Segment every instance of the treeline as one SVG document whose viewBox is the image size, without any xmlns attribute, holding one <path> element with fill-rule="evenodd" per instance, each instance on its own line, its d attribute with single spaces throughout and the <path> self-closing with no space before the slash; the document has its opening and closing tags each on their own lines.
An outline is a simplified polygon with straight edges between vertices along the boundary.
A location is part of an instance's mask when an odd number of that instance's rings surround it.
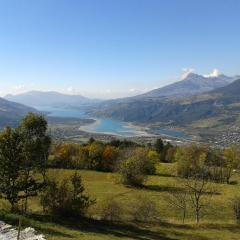
<svg viewBox="0 0 240 240">
<path fill-rule="evenodd" d="M 223 150 L 216 149 L 212 149 L 207 146 L 189 145 L 191 146 L 179 147 L 177 148 L 174 155 L 174 160 L 177 164 L 177 172 L 178 176 L 186 178 L 193 177 L 203 177 L 211 181 L 219 183 L 225 183 L 229 184 L 232 176 L 240 167 L 240 146 L 232 146 Z"/>
<path fill-rule="evenodd" d="M 222 183 L 230 183 L 230 180 L 235 170 L 239 168 L 240 164 L 240 150 L 239 146 L 233 146 L 223 150 L 217 149 L 213 149 L 207 146 L 194 144 L 185 146 L 174 146 L 169 143 L 164 143 L 161 139 L 157 139 L 154 144 L 140 145 L 131 141 L 123 140 L 124 141 L 116 140 L 106 143 L 92 139 L 90 139 L 88 143 L 84 144 L 66 143 L 62 143 L 53 145 L 49 159 L 48 166 L 54 168 L 81 169 L 85 169 L 109 172 L 115 172 L 121 170 L 123 166 L 134 162 L 135 168 L 138 168 L 136 165 L 139 161 L 139 168 L 145 169 L 147 169 L 145 174 L 154 174 L 156 169 L 156 163 L 162 162 L 175 163 L 177 164 L 177 175 L 186 178 L 198 175 L 204 175 L 205 178 L 211 179 L 211 181 Z"/>
<path fill-rule="evenodd" d="M 110 142 L 106 143 L 99 141 L 95 141 L 92 137 L 87 144 L 83 144 L 67 143 L 53 144 L 50 156 L 49 157 L 49 167 L 57 168 L 78 169 L 85 169 L 101 171 L 112 172 L 117 171 L 120 163 L 121 162 L 132 156 L 137 156 L 143 159 L 148 159 L 153 162 L 170 162 L 175 149 L 170 143 L 164 144 L 162 140 L 159 138 L 153 146 L 148 144 L 147 146 L 141 145 L 131 141 L 125 140 L 114 140 Z"/>
</svg>

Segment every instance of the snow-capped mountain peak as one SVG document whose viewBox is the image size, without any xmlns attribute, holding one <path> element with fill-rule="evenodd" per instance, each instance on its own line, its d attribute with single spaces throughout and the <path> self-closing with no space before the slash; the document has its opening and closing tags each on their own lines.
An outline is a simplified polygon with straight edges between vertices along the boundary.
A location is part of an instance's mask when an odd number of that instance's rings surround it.
<svg viewBox="0 0 240 240">
<path fill-rule="evenodd" d="M 203 75 L 204 77 L 208 78 L 217 77 L 221 75 L 222 75 L 220 71 L 219 70 L 215 68 L 216 69 L 213 69 L 211 73 Z"/>
</svg>

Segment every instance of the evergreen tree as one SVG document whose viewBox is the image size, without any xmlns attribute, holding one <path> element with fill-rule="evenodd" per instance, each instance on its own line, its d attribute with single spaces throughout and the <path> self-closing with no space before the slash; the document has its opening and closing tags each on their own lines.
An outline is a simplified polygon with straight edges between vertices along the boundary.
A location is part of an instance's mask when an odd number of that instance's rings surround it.
<svg viewBox="0 0 240 240">
<path fill-rule="evenodd" d="M 164 149 L 164 144 L 161 138 L 157 139 L 154 145 L 155 149 L 159 155 L 160 154 L 161 154 Z"/>
<path fill-rule="evenodd" d="M 0 135 L 0 194 L 1 198 L 8 200 L 10 202 L 12 211 L 16 209 L 16 206 L 19 200 L 22 196 L 20 195 L 23 189 L 22 178 L 22 152 L 23 148 L 21 135 L 15 130 L 9 127 L 7 127 Z"/>
<path fill-rule="evenodd" d="M 40 190 L 44 187 L 45 183 L 45 176 L 47 164 L 48 157 L 51 143 L 51 139 L 47 134 L 47 122 L 43 116 L 37 115 L 30 112 L 21 122 L 18 129 L 22 137 L 23 153 L 22 155 L 23 159 L 22 163 L 24 168 L 23 177 L 23 183 L 25 202 L 25 213 L 27 210 L 27 206 L 28 198 L 32 196 L 36 196 Z M 43 176 L 40 178 L 36 178 L 36 173 L 39 173 Z"/>
</svg>

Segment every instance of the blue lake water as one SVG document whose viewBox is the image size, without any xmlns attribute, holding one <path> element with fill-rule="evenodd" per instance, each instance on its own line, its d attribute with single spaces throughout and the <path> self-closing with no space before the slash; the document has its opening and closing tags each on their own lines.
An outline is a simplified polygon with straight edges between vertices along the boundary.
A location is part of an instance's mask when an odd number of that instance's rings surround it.
<svg viewBox="0 0 240 240">
<path fill-rule="evenodd" d="M 91 124 L 81 127 L 81 129 L 89 132 L 102 133 L 117 135 L 128 137 L 133 136 L 137 136 L 142 135 L 145 133 L 133 127 L 129 126 L 129 124 L 120 121 L 109 119 L 101 118 L 97 118 L 95 123 Z M 87 118 L 91 118 L 86 115 L 83 110 L 69 109 L 64 109 L 52 107 L 38 106 L 34 107 L 40 111 L 47 112 L 48 117 L 49 116 L 56 117 L 78 118 L 82 119 Z"/>
<path fill-rule="evenodd" d="M 153 133 L 158 134 L 164 136 L 170 136 L 176 138 L 184 139 L 187 140 L 191 140 L 192 138 L 184 133 L 184 132 L 174 130 L 164 129 L 157 129 L 153 131 L 155 132 Z"/>
<path fill-rule="evenodd" d="M 147 133 L 145 131 L 128 124 L 128 123 L 123 122 L 115 120 L 103 118 L 97 118 L 95 123 L 91 124 L 81 127 L 82 130 L 90 132 L 99 133 L 103 133 L 107 134 L 118 135 L 126 137 L 146 135 Z M 61 108 L 49 107 L 45 107 L 36 106 L 35 108 L 39 110 L 39 111 L 48 112 L 47 116 L 61 117 L 86 119 L 87 118 L 92 118 L 85 114 L 83 110 L 79 109 L 80 110 L 74 109 Z M 184 132 L 174 130 L 164 129 L 154 129 L 154 131 L 152 131 L 152 134 L 160 135 L 164 136 L 168 136 L 181 139 L 190 140 L 191 140 L 191 137 L 187 136 Z"/>
<path fill-rule="evenodd" d="M 36 109 L 43 112 L 47 112 L 47 114 L 48 116 L 57 117 L 77 118 L 86 118 L 85 112 L 80 110 L 74 109 L 67 109 L 54 107 L 42 106 L 35 106 Z"/>
</svg>

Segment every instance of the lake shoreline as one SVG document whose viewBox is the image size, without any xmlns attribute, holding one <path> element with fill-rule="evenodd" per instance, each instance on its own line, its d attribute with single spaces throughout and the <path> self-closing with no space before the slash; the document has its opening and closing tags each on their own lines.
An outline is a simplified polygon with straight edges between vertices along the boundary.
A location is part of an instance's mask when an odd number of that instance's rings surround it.
<svg viewBox="0 0 240 240">
<path fill-rule="evenodd" d="M 90 133 L 99 134 L 104 134 L 116 136 L 123 137 L 138 137 L 143 136 L 147 137 L 156 136 L 156 135 L 149 133 L 142 128 L 144 127 L 137 126 L 132 123 L 126 122 L 120 122 L 124 127 L 129 129 L 131 131 L 128 131 L 134 134 L 128 136 L 123 134 L 113 132 L 103 131 L 98 131 L 94 130 L 94 128 L 101 124 L 102 120 L 100 119 L 94 118 L 90 118 L 92 119 L 96 122 L 93 123 L 84 125 L 79 127 L 79 130 Z"/>
<path fill-rule="evenodd" d="M 112 119 L 104 118 L 97 118 L 90 116 L 86 115 L 84 111 L 73 109 L 65 109 L 53 107 L 35 107 L 39 110 L 44 112 L 47 116 L 55 118 L 61 118 L 61 122 L 64 119 L 73 119 L 85 120 L 87 119 L 93 122 L 84 122 L 75 129 L 77 129 L 88 134 L 97 134 L 115 137 L 124 138 L 136 138 L 140 137 L 155 138 L 159 137 L 163 138 L 172 139 L 183 141 L 192 141 L 190 137 L 190 140 L 187 135 L 185 135 L 183 131 L 174 131 L 170 129 L 164 128 L 158 127 L 160 128 L 152 128 L 148 126 L 140 125 L 136 124 L 132 122 L 125 122 Z"/>
</svg>

